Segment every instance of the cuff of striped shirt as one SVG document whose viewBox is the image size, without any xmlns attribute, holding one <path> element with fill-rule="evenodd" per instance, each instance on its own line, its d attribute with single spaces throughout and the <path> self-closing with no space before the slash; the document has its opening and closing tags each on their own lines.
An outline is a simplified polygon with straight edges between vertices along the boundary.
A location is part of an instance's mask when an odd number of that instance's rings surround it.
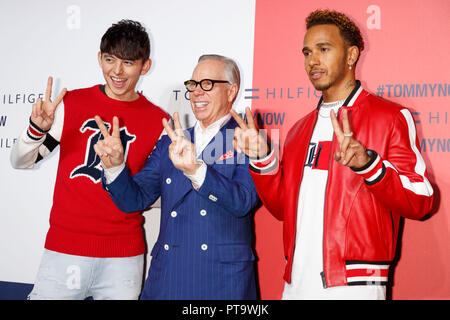
<svg viewBox="0 0 450 320">
<path fill-rule="evenodd" d="M 278 165 L 278 159 L 274 147 L 269 154 L 265 157 L 261 159 L 250 159 L 249 169 L 254 172 L 261 174 L 269 173 L 270 172 L 274 170 Z"/>
<path fill-rule="evenodd" d="M 46 133 L 50 130 L 45 131 L 41 129 L 35 124 L 32 121 L 30 116 L 29 123 L 29 125 L 27 130 L 27 134 L 29 138 L 36 141 L 41 139 L 42 137 L 46 135 Z"/>
<path fill-rule="evenodd" d="M 386 169 L 380 156 L 375 151 L 367 149 L 366 151 L 370 158 L 369 162 L 361 168 L 357 168 L 351 167 L 352 170 L 358 174 L 360 174 L 365 180 L 366 184 L 371 185 L 375 184 L 383 178 L 385 174 Z"/>
</svg>

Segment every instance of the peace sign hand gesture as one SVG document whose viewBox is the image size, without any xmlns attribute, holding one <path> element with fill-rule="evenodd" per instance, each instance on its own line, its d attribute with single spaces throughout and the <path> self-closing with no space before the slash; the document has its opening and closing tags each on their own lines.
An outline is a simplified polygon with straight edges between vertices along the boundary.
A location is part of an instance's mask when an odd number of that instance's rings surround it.
<svg viewBox="0 0 450 320">
<path fill-rule="evenodd" d="M 50 99 L 51 98 L 52 90 L 53 78 L 49 76 L 45 95 L 45 99 L 43 102 L 41 98 L 37 99 L 36 103 L 32 105 L 31 121 L 36 125 L 43 131 L 48 131 L 51 127 L 53 123 L 54 119 L 55 111 L 57 107 L 62 100 L 68 89 L 64 88 L 53 103 Z"/>
<path fill-rule="evenodd" d="M 333 127 L 335 133 L 339 144 L 339 150 L 333 156 L 336 161 L 341 164 L 345 166 L 356 168 L 360 168 L 367 164 L 370 160 L 370 158 L 366 151 L 365 147 L 357 140 L 353 137 L 353 133 L 351 130 L 348 118 L 347 110 L 343 108 L 342 113 L 342 129 L 337 118 L 333 110 L 330 111 L 330 114 Z"/>
<path fill-rule="evenodd" d="M 202 164 L 196 160 L 196 154 L 195 147 L 184 135 L 182 127 L 180 123 L 179 118 L 178 112 L 175 112 L 173 117 L 174 125 L 174 130 L 172 129 L 167 120 L 163 118 L 162 122 L 165 129 L 168 135 L 172 142 L 169 147 L 169 157 L 176 168 L 189 175 L 195 174 L 197 170 Z"/>
<path fill-rule="evenodd" d="M 102 120 L 99 116 L 95 116 L 95 120 L 104 138 L 103 140 L 99 140 L 94 146 L 94 150 L 100 158 L 106 168 L 110 168 L 115 167 L 121 165 L 124 161 L 124 152 L 120 136 L 119 120 L 115 115 L 113 118 L 112 132 L 110 136 L 108 130 Z"/>
<path fill-rule="evenodd" d="M 235 128 L 235 133 L 234 137 L 233 146 L 239 153 L 243 152 L 250 158 L 261 158 L 265 156 L 269 151 L 269 147 L 265 138 L 261 136 L 260 132 L 256 127 L 250 108 L 247 107 L 245 111 L 247 120 L 247 125 L 245 122 L 235 110 L 231 109 L 230 112 L 234 119 L 235 119 L 239 126 Z"/>
</svg>

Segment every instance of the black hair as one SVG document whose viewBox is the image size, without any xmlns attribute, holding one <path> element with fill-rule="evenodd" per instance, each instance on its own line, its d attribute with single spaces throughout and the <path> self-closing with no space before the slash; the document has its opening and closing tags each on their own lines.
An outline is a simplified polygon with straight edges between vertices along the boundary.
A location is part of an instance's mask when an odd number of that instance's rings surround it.
<svg viewBox="0 0 450 320">
<path fill-rule="evenodd" d="M 143 26 L 139 22 L 131 20 L 126 20 L 124 19 L 112 25 L 106 32 L 101 39 L 100 48 L 101 53 L 107 53 L 124 60 L 137 60 L 142 59 L 143 62 L 150 58 L 150 42 L 148 34 Z"/>
<path fill-rule="evenodd" d="M 306 28 L 308 29 L 314 26 L 319 25 L 331 24 L 336 26 L 339 28 L 341 36 L 342 36 L 346 44 L 350 46 L 357 46 L 360 53 L 364 50 L 364 41 L 359 28 L 349 17 L 342 13 L 334 10 L 329 10 L 317 10 L 311 13 L 306 19 Z M 359 55 L 355 63 L 356 64 L 359 59 L 360 55 Z"/>
</svg>

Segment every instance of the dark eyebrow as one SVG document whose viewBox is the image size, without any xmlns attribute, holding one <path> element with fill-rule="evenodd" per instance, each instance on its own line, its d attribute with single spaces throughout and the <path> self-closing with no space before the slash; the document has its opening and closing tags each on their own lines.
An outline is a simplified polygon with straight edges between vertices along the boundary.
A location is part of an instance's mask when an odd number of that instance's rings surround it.
<svg viewBox="0 0 450 320">
<path fill-rule="evenodd" d="M 314 45 L 317 47 L 329 46 L 333 46 L 333 44 L 329 42 L 320 42 Z M 305 46 L 304 48 L 303 46 L 302 52 L 304 52 L 309 50 L 311 49 L 307 46 Z"/>
<path fill-rule="evenodd" d="M 316 44 L 317 47 L 328 46 L 333 46 L 333 44 L 329 42 L 320 42 Z"/>
</svg>

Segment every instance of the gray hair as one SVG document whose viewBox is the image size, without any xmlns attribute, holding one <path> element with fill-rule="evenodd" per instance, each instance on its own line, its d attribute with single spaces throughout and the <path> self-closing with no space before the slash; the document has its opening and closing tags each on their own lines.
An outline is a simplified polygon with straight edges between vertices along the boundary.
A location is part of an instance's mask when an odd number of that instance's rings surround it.
<svg viewBox="0 0 450 320">
<path fill-rule="evenodd" d="M 238 66 L 235 61 L 230 58 L 223 56 L 215 54 L 206 54 L 199 57 L 198 62 L 200 62 L 204 60 L 209 60 L 207 59 L 222 61 L 225 65 L 225 78 L 233 84 L 237 84 L 238 88 L 238 92 L 239 91 L 240 85 L 240 72 Z"/>
</svg>

